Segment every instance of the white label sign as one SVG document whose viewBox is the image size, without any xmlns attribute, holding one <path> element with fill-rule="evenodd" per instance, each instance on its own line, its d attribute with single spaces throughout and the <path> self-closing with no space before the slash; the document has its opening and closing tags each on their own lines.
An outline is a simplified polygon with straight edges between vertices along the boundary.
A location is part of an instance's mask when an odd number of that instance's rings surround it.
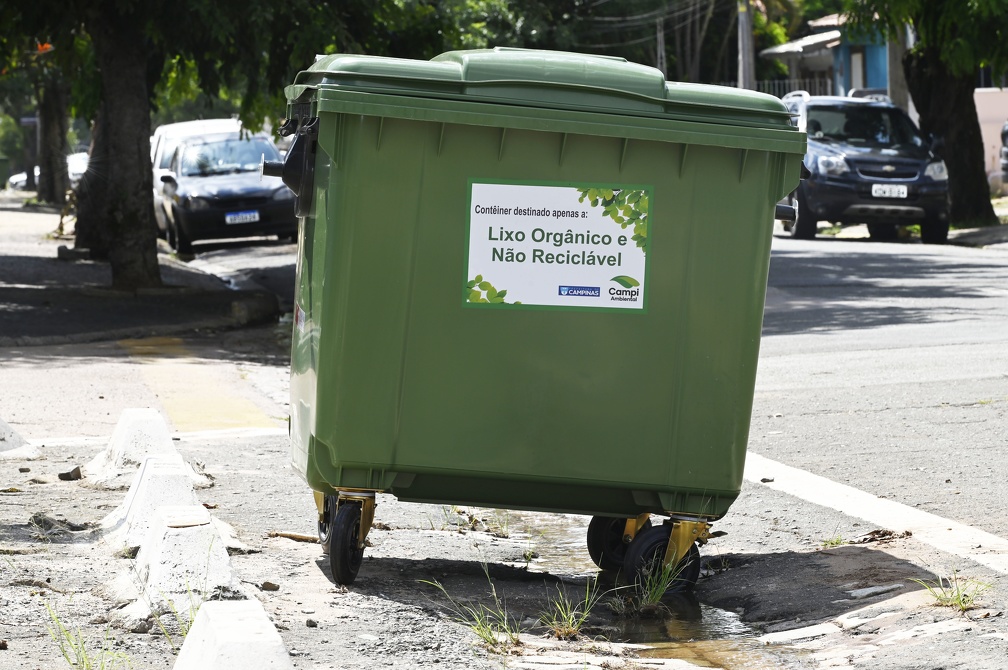
<svg viewBox="0 0 1008 670">
<path fill-rule="evenodd" d="M 540 306 L 579 309 L 646 309 L 646 261 L 650 188 L 637 186 L 561 186 L 473 183 L 471 189 L 468 259 L 464 301 L 473 306 Z"/>
</svg>

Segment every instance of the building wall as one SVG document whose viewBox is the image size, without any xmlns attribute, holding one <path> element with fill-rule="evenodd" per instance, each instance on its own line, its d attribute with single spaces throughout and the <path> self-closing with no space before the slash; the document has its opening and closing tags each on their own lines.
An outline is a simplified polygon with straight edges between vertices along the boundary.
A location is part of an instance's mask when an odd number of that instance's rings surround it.
<svg viewBox="0 0 1008 670">
<path fill-rule="evenodd" d="M 1001 140 L 1000 133 L 1003 126 L 1008 119 L 1008 89 L 990 88 L 984 88 L 975 90 L 974 97 L 984 145 L 985 167 L 994 187 L 1000 186 L 1000 156 Z"/>
<path fill-rule="evenodd" d="M 888 84 L 888 58 L 887 47 L 884 45 L 866 45 L 865 50 L 866 68 L 867 72 L 866 79 L 868 88 L 877 88 L 886 89 Z"/>
<path fill-rule="evenodd" d="M 864 61 L 864 82 L 862 87 L 887 89 L 888 80 L 888 54 L 885 42 L 875 43 L 868 41 L 850 41 L 845 37 L 840 45 L 833 50 L 834 62 L 834 88 L 838 95 L 845 95 L 854 87 L 851 69 L 852 57 L 852 50 L 862 52 Z"/>
</svg>

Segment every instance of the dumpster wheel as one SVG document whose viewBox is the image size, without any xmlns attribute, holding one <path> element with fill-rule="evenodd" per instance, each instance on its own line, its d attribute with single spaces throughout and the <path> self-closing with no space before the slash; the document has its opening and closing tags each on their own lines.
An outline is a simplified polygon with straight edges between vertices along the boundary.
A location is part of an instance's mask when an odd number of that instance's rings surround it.
<svg viewBox="0 0 1008 670">
<path fill-rule="evenodd" d="M 321 544 L 324 555 L 328 555 L 330 551 L 332 525 L 335 513 L 336 501 L 336 497 L 316 491 L 314 493 L 318 510 L 318 519 L 317 523 L 319 542 Z"/>
<path fill-rule="evenodd" d="M 707 524 L 700 522 L 685 522 L 675 521 L 641 531 L 627 548 L 623 569 L 627 579 L 634 584 L 651 586 L 653 580 L 667 578 L 669 583 L 665 592 L 680 593 L 693 589 L 700 575 L 700 555 L 697 542 L 703 542 L 707 536 Z M 672 565 L 676 565 L 665 574 L 662 566 Z"/>
<path fill-rule="evenodd" d="M 332 496 L 335 500 L 335 508 L 330 526 L 328 552 L 330 567 L 330 573 L 336 583 L 342 585 L 348 585 L 353 583 L 361 566 L 366 537 L 373 520 L 375 503 L 373 494 L 356 493 L 348 495 Z"/>
<path fill-rule="evenodd" d="M 628 546 L 637 534 L 652 527 L 649 515 L 645 513 L 637 517 L 628 519 L 615 517 L 593 516 L 588 526 L 586 541 L 589 554 L 594 563 L 603 570 L 616 571 L 622 570 Z"/>
</svg>

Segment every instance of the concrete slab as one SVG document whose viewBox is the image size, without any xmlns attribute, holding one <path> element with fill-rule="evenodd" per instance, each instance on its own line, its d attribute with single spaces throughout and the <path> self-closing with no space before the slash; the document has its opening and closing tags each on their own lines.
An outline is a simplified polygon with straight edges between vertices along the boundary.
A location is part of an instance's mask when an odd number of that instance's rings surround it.
<svg viewBox="0 0 1008 670">
<path fill-rule="evenodd" d="M 190 476 L 191 471 L 177 452 L 161 454 L 144 458 L 121 505 L 105 517 L 101 523 L 105 543 L 115 551 L 135 552 L 148 533 L 158 508 L 175 505 L 199 505 Z"/>
<path fill-rule="evenodd" d="M 173 670 L 230 670 L 234 668 L 269 668 L 277 670 L 293 668 L 293 664 L 279 634 L 258 600 L 222 601 L 207 602 L 201 607 L 173 666 Z"/>
<path fill-rule="evenodd" d="M 132 408 L 124 410 L 104 451 L 98 454 L 82 468 L 85 485 L 105 489 L 122 489 L 130 485 L 141 462 L 148 456 L 179 454 L 173 443 L 165 421 L 158 411 L 152 408 Z M 197 487 L 210 485 L 206 477 L 198 474 L 188 464 L 189 476 Z"/>
</svg>

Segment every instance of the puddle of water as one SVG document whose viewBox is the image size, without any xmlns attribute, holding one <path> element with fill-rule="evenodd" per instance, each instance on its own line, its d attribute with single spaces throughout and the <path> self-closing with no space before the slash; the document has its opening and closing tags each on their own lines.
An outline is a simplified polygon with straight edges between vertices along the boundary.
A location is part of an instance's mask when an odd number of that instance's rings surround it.
<svg viewBox="0 0 1008 670">
<path fill-rule="evenodd" d="M 623 619 L 605 633 L 605 637 L 620 642 L 647 645 L 647 649 L 640 650 L 639 656 L 647 658 L 681 659 L 700 667 L 722 668 L 726 670 L 776 670 L 800 665 L 802 653 L 792 649 L 768 646 L 756 640 L 756 632 L 740 620 L 737 614 L 700 603 L 693 594 L 682 596 L 668 595 L 662 602 L 669 611 L 665 617 Z M 536 551 L 540 555 L 529 563 L 529 569 L 547 571 L 555 575 L 599 575 L 599 587 L 605 590 L 614 586 L 611 575 L 600 573 L 588 555 L 585 540 L 589 516 L 524 512 L 512 512 L 512 537 Z"/>
</svg>

